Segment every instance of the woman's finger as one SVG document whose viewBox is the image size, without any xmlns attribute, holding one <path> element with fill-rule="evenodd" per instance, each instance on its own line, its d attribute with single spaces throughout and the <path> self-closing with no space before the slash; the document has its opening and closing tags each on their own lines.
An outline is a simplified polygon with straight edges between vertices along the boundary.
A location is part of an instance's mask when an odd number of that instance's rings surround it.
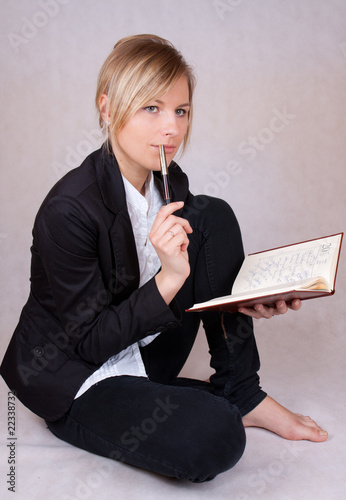
<svg viewBox="0 0 346 500">
<path fill-rule="evenodd" d="M 159 211 L 154 221 L 152 228 L 152 232 L 155 232 L 166 219 L 175 212 L 183 207 L 184 203 L 185 202 L 173 202 L 171 203 L 163 206 Z"/>
<path fill-rule="evenodd" d="M 159 212 L 155 220 L 149 235 L 150 240 L 154 243 L 158 241 L 166 235 L 175 235 L 179 233 L 183 233 L 184 235 L 192 233 L 192 229 L 190 225 L 189 221 L 183 218 L 173 215 L 173 212 L 176 211 L 176 207 L 171 207 L 173 203 L 169 205 L 170 209 L 168 211 L 167 206 L 162 207 Z"/>
<path fill-rule="evenodd" d="M 269 319 L 276 315 L 286 314 L 289 309 L 296 311 L 300 309 L 301 305 L 301 301 L 299 299 L 295 299 L 292 303 L 287 303 L 284 301 L 280 301 L 276 302 L 275 307 L 269 307 L 262 304 L 258 304 L 251 308 L 239 308 L 239 312 L 247 315 L 255 319 L 263 319 L 261 318 Z"/>
</svg>

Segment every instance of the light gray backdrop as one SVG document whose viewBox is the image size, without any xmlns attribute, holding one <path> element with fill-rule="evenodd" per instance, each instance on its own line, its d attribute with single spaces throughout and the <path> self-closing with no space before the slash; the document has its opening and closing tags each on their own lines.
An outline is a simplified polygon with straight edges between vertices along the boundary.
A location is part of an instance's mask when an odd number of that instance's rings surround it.
<svg viewBox="0 0 346 500">
<path fill-rule="evenodd" d="M 155 33 L 171 40 L 194 66 L 198 79 L 195 103 L 195 117 L 191 147 L 180 163 L 190 176 L 191 190 L 225 198 L 233 207 L 241 224 L 246 254 L 345 230 L 345 161 L 346 1 L 340 0 L 0 0 L 1 116 L 0 122 L 1 216 L 0 227 L 1 271 L 0 359 L 4 352 L 29 291 L 31 230 L 36 211 L 51 186 L 102 142 L 93 101 L 98 70 L 118 38 L 136 33 Z M 345 460 L 344 415 L 346 395 L 345 381 L 345 248 L 341 257 L 335 297 L 307 301 L 299 313 L 291 313 L 282 318 L 256 322 L 257 340 L 262 361 L 261 375 L 263 388 L 289 408 L 312 416 L 331 433 L 327 444 L 289 443 L 257 429 L 248 429 L 248 450 L 236 469 L 207 484 L 197 486 L 171 482 L 69 447 L 44 430 L 44 423 L 17 403 L 16 414 L 18 429 L 17 498 L 112 498 L 115 491 L 123 498 L 164 498 L 232 498 L 236 500 L 269 499 L 343 499 L 345 494 L 344 466 Z M 0 399 L 1 442 L 0 457 L 1 495 L 7 493 L 7 390 L 2 380 Z M 205 378 L 210 374 L 207 346 L 201 333 L 183 374 Z M 104 467 L 112 469 L 96 484 Z"/>
<path fill-rule="evenodd" d="M 345 230 L 345 151 L 346 3 L 341 0 L 218 0 L 97 0 L 19 0 L 15 2 L 2 0 L 0 8 L 1 38 L 0 50 L 1 58 L 1 214 L 0 237 L 1 259 L 1 355 L 7 344 L 29 290 L 29 276 L 31 229 L 36 212 L 47 191 L 65 172 L 79 164 L 86 155 L 102 143 L 93 101 L 99 68 L 117 40 L 123 36 L 139 33 L 154 33 L 169 39 L 179 48 L 195 69 L 198 79 L 192 142 L 189 150 L 179 163 L 190 175 L 192 192 L 203 192 L 226 199 L 233 207 L 241 223 L 246 253 L 338 232 Z M 341 257 L 336 296 L 306 303 L 300 313 L 256 324 L 264 358 L 266 342 L 278 342 L 278 351 L 287 336 L 294 335 L 295 349 L 298 353 L 305 333 L 313 331 L 316 342 L 312 347 L 329 353 L 327 360 L 332 366 L 334 350 L 345 351 L 344 313 L 345 293 L 345 260 Z M 209 372 L 202 362 L 204 349 L 202 338 L 197 346 L 201 353 L 191 361 L 189 370 L 199 377 Z"/>
</svg>

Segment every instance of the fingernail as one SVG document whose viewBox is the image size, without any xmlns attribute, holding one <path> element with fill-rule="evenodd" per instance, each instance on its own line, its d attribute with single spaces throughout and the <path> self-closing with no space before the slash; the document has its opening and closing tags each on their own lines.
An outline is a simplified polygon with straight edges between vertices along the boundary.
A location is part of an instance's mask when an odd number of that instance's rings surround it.
<svg viewBox="0 0 346 500">
<path fill-rule="evenodd" d="M 319 435 L 324 436 L 328 435 L 328 432 L 326 431 L 319 431 Z"/>
</svg>

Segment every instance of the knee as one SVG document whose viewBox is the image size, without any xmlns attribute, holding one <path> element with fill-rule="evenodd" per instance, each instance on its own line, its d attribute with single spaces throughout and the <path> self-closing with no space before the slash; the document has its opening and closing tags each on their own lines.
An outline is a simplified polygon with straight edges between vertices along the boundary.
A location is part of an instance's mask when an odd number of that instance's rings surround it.
<svg viewBox="0 0 346 500">
<path fill-rule="evenodd" d="M 193 472 L 189 478 L 193 482 L 203 482 L 211 480 L 221 473 L 225 472 L 235 466 L 241 458 L 244 452 L 246 443 L 246 436 L 240 413 L 233 407 L 234 411 L 228 417 L 223 415 L 221 419 L 214 420 L 214 427 L 203 433 L 200 437 L 198 446 L 195 447 L 194 454 L 192 461 L 194 465 Z"/>
<path fill-rule="evenodd" d="M 208 227 L 216 229 L 219 227 L 225 229 L 225 227 L 239 228 L 237 219 L 234 212 L 229 204 L 224 200 L 205 195 L 196 195 L 187 202 L 183 210 L 183 217 L 187 218 L 193 225 L 195 220 L 197 225 L 203 224 Z"/>
</svg>

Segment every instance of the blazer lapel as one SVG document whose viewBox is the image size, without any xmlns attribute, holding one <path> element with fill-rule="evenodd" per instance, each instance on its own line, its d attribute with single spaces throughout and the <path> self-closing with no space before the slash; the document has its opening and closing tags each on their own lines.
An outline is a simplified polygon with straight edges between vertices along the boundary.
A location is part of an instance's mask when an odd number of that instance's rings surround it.
<svg viewBox="0 0 346 500">
<path fill-rule="evenodd" d="M 115 269 L 112 269 L 112 279 L 116 287 L 115 293 L 120 300 L 129 296 L 139 285 L 139 267 L 137 253 L 134 236 L 130 219 L 127 208 L 125 192 L 122 178 L 117 161 L 113 153 L 109 152 L 106 145 L 103 145 L 96 168 L 96 175 L 97 179 L 105 206 L 115 214 L 112 226 L 110 228 L 110 235 L 113 247 L 115 263 Z"/>
</svg>

